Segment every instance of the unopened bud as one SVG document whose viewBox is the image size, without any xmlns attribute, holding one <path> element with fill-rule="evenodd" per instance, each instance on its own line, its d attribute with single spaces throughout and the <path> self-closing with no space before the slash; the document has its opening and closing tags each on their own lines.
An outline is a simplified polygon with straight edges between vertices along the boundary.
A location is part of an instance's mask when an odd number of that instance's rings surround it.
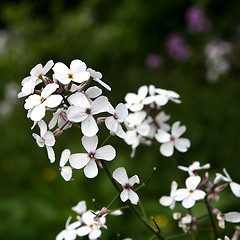
<svg viewBox="0 0 240 240">
<path fill-rule="evenodd" d="M 105 122 L 106 117 L 101 117 L 97 118 L 97 123 L 100 124 Z"/>
<path fill-rule="evenodd" d="M 60 136 L 63 132 L 61 129 L 57 128 L 53 133 L 55 137 L 58 136 Z"/>
</svg>

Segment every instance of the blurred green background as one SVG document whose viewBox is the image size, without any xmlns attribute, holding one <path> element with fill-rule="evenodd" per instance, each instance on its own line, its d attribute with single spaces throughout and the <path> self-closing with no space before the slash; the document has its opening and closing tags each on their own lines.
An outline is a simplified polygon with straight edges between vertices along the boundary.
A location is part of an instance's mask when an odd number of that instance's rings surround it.
<svg viewBox="0 0 240 240">
<path fill-rule="evenodd" d="M 76 58 L 86 62 L 87 66 L 102 72 L 104 81 L 112 87 L 112 91 L 103 90 L 113 105 L 123 101 L 127 92 L 136 92 L 140 86 L 153 84 L 157 87 L 176 91 L 181 95 L 182 104 L 169 103 L 165 110 L 171 116 L 170 123 L 180 120 L 188 128 L 184 136 L 191 140 L 191 148 L 186 154 L 178 153 L 175 156 L 180 164 L 186 166 L 197 160 L 203 164 L 210 162 L 212 167 L 210 171 L 212 180 L 217 172 L 221 172 L 225 166 L 233 180 L 240 182 L 239 160 L 240 134 L 240 112 L 239 108 L 240 98 L 240 34 L 239 30 L 240 18 L 240 1 L 206 0 L 193 1 L 183 0 L 124 0 L 120 1 L 98 0 L 69 1 L 55 0 L 29 1 L 31 0 L 13 1 L 7 0 L 0 3 L 0 128 L 1 136 L 0 159 L 0 239 L 31 239 L 40 240 L 53 239 L 62 230 L 69 215 L 75 216 L 71 209 L 81 200 L 86 200 L 89 208 L 94 208 L 91 198 L 96 198 L 96 203 L 99 208 L 107 205 L 115 195 L 115 191 L 102 171 L 96 179 L 90 180 L 86 179 L 81 170 L 74 174 L 75 181 L 65 182 L 59 172 L 59 160 L 62 149 L 69 148 L 74 152 L 81 152 L 80 136 L 72 129 L 65 132 L 58 140 L 54 148 L 57 161 L 50 165 L 44 148 L 39 149 L 31 135 L 37 128 L 31 131 L 32 122 L 26 118 L 26 112 L 23 107 L 24 99 L 17 99 L 16 95 L 20 90 L 20 82 L 37 63 L 45 64 L 50 58 L 55 62 L 60 61 L 68 65 Z M 108 165 L 112 171 L 117 167 L 124 166 L 128 169 L 129 177 L 137 173 L 142 181 L 150 175 L 153 167 L 157 166 L 157 171 L 150 182 L 148 187 L 140 190 L 139 194 L 149 216 L 154 215 L 163 231 L 163 235 L 169 236 L 175 233 L 181 233 L 171 216 L 172 212 L 158 203 L 160 196 L 169 194 L 171 181 L 177 178 L 171 159 L 160 156 L 158 147 L 139 147 L 134 158 L 130 159 L 131 148 L 119 139 L 112 138 L 110 142 L 117 150 L 118 158 Z M 148 239 L 149 235 L 137 220 L 125 211 L 127 216 L 109 217 L 107 230 L 103 231 L 102 239 L 122 239 L 127 236 L 136 239 Z M 212 81 L 207 75 L 209 65 L 206 61 L 205 47 L 214 40 L 227 42 L 232 50 L 227 54 L 226 60 L 231 68 Z M 197 7 L 203 10 L 210 24 L 205 30 L 192 33 L 189 28 L 186 12 L 191 7 Z M 169 53 L 168 40 L 171 34 L 182 35 L 190 55 L 184 59 L 176 58 Z M 224 211 L 239 210 L 239 199 L 232 197 L 231 191 L 221 196 L 221 202 L 215 203 Z M 234 229 L 227 225 L 229 231 L 231 235 Z M 108 133 L 103 131 L 102 138 Z M 115 207 L 121 205 L 119 200 Z"/>
</svg>

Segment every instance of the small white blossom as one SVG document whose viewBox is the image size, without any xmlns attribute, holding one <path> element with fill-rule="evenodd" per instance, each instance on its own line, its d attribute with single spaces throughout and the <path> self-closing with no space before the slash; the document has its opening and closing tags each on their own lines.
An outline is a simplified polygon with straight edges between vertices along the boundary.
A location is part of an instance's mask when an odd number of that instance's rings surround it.
<svg viewBox="0 0 240 240">
<path fill-rule="evenodd" d="M 233 181 L 232 180 L 226 169 L 224 167 L 223 171 L 225 174 L 225 176 L 224 176 L 221 174 L 217 173 L 216 175 L 218 175 L 215 177 L 229 183 L 232 193 L 237 197 L 240 197 L 240 184 L 237 183 Z"/>
<path fill-rule="evenodd" d="M 54 64 L 52 60 L 49 60 L 43 68 L 42 64 L 37 64 L 30 72 L 30 76 L 23 79 L 21 83 L 22 84 L 22 88 L 20 93 L 18 94 L 18 98 L 20 98 L 31 94 L 34 93 L 35 87 L 37 85 L 42 82 L 42 79 L 46 74 L 52 67 Z"/>
<path fill-rule="evenodd" d="M 157 92 L 157 95 L 155 95 L 155 103 L 159 106 L 163 106 L 167 104 L 169 100 L 170 100 L 176 103 L 181 103 L 181 101 L 179 99 L 179 94 L 173 91 L 169 90 L 162 89 L 158 88 L 156 88 L 155 91 L 156 94 Z"/>
<path fill-rule="evenodd" d="M 125 97 L 126 105 L 128 109 L 134 112 L 135 112 L 139 111 L 143 109 L 144 105 L 150 104 L 150 103 L 154 102 L 154 96 L 148 96 L 147 98 L 148 91 L 148 87 L 144 85 L 145 86 L 141 86 L 138 91 L 138 94 L 132 93 L 128 93 Z"/>
<path fill-rule="evenodd" d="M 173 181 L 171 185 L 171 189 L 170 196 L 162 196 L 159 201 L 161 205 L 166 206 L 170 206 L 170 207 L 172 210 L 175 206 L 175 194 L 178 186 L 176 181 Z"/>
<path fill-rule="evenodd" d="M 86 149 L 87 153 L 79 153 L 73 154 L 71 155 L 69 160 L 72 167 L 76 169 L 80 169 L 84 167 L 84 173 L 87 178 L 93 178 L 97 176 L 98 174 L 98 169 L 97 165 L 96 160 L 100 159 L 102 160 L 111 161 L 115 158 L 116 154 L 116 153 L 115 149 L 111 146 L 110 145 L 106 145 L 97 149 L 98 142 L 98 138 L 96 135 L 92 137 L 88 137 L 84 136 L 82 138 L 82 143 L 84 148 Z"/>
<path fill-rule="evenodd" d="M 58 62 L 56 63 L 53 68 L 54 73 L 54 77 L 60 82 L 65 85 L 65 84 L 69 84 L 72 81 L 79 83 L 81 83 L 88 80 L 90 78 L 90 74 L 87 70 L 86 72 L 86 65 L 83 61 L 76 59 L 72 61 L 69 69 L 64 63 Z"/>
<path fill-rule="evenodd" d="M 162 154 L 163 155 L 168 157 L 173 155 L 174 150 L 174 146 L 178 151 L 182 152 L 186 152 L 190 146 L 190 142 L 188 139 L 179 137 L 186 131 L 186 127 L 184 126 L 180 126 L 180 122 L 178 121 L 173 124 L 171 130 L 171 134 L 161 129 L 158 129 L 158 131 L 156 135 L 155 136 L 156 140 L 160 143 L 162 143 L 161 148 L 160 146 L 160 151 Z"/>
<path fill-rule="evenodd" d="M 35 94 L 29 96 L 25 101 L 24 109 L 29 110 L 29 117 L 34 121 L 40 121 L 45 115 L 46 111 L 46 107 L 50 108 L 54 108 L 58 106 L 61 102 L 63 98 L 61 95 L 57 94 L 53 94 L 51 93 L 55 92 L 59 85 L 54 83 L 50 83 L 52 84 L 49 84 L 42 90 L 41 95 Z"/>
<path fill-rule="evenodd" d="M 77 235 L 77 231 L 76 228 L 77 228 L 82 224 L 78 221 L 71 224 L 69 224 L 71 220 L 71 217 L 69 217 L 66 223 L 66 225 L 65 230 L 62 231 L 57 235 L 56 240 L 72 240 L 76 239 Z"/>
<path fill-rule="evenodd" d="M 109 103 L 107 97 L 103 96 L 101 96 L 96 99 L 91 103 L 89 101 L 85 95 L 83 93 L 77 92 L 69 97 L 68 100 L 73 106 L 70 106 L 67 111 L 67 117 L 70 121 L 75 122 L 81 122 L 81 127 L 82 133 L 86 136 L 90 137 L 95 135 L 98 131 L 99 129 L 97 124 L 93 116 L 94 115 L 103 112 L 107 111 L 109 107 Z"/>
<path fill-rule="evenodd" d="M 175 195 L 175 200 L 178 201 L 182 201 L 182 204 L 184 208 L 190 208 L 194 206 L 196 201 L 202 199 L 206 196 L 206 193 L 204 191 L 200 190 L 197 189 L 198 186 L 201 180 L 202 179 L 198 176 L 191 176 L 187 178 L 185 184 L 186 182 L 186 188 L 183 188 L 176 190 Z"/>
<path fill-rule="evenodd" d="M 46 123 L 42 120 L 38 122 L 38 125 L 40 129 L 40 136 L 34 133 L 32 135 L 35 139 L 39 147 L 44 147 L 45 145 L 47 150 L 48 156 L 48 157 L 51 163 L 53 163 L 55 160 L 55 154 L 52 147 L 54 146 L 55 142 L 55 138 L 52 132 L 51 131 L 47 131 L 47 127 Z"/>
<path fill-rule="evenodd" d="M 82 200 L 84 201 L 80 201 L 76 206 L 72 207 L 72 210 L 76 212 L 76 213 L 80 215 L 86 212 L 87 210 L 87 208 L 86 201 Z"/>
<path fill-rule="evenodd" d="M 123 103 L 119 103 L 114 110 L 111 104 L 109 104 L 109 108 L 108 112 L 112 114 L 112 116 L 107 117 L 105 120 L 105 124 L 108 129 L 113 132 L 119 137 L 124 139 L 125 137 L 125 133 L 121 125 L 124 121 L 128 115 L 128 111 L 126 107 Z"/>
<path fill-rule="evenodd" d="M 108 90 L 111 91 L 111 87 L 101 80 L 102 76 L 102 75 L 101 73 L 94 70 L 90 68 L 87 69 L 87 70 L 90 74 L 94 81 L 98 82 L 98 83 Z"/>
<path fill-rule="evenodd" d="M 131 189 L 132 187 L 135 183 L 139 184 L 140 182 L 140 181 L 137 175 L 132 176 L 129 180 L 126 170 L 124 169 L 126 168 L 120 167 L 113 172 L 113 178 L 122 185 L 123 189 L 123 190 L 120 195 L 121 200 L 124 202 L 128 200 L 128 198 L 131 202 L 131 203 L 136 205 L 138 203 L 139 199 L 138 195 Z"/>
<path fill-rule="evenodd" d="M 105 227 L 104 223 L 105 225 L 106 220 L 105 216 L 99 217 L 101 218 L 97 217 L 96 216 L 92 211 L 88 211 L 84 213 L 83 214 L 81 219 L 83 223 L 81 227 L 77 229 L 77 235 L 81 237 L 88 235 L 88 238 L 91 240 L 95 240 L 101 236 L 101 232 L 100 228 Z"/>
<path fill-rule="evenodd" d="M 72 170 L 71 166 L 65 166 L 65 165 L 69 159 L 71 153 L 69 149 L 65 149 L 62 153 L 61 155 L 60 162 L 61 174 L 65 181 L 67 181 L 71 180 L 72 176 Z"/>
<path fill-rule="evenodd" d="M 200 166 L 200 162 L 196 161 L 192 163 L 189 167 L 179 166 L 177 167 L 180 169 L 189 173 L 190 176 L 194 176 L 194 174 L 195 176 L 194 171 L 205 169 L 209 169 L 210 168 L 210 164 L 208 163 L 202 166 Z"/>
<path fill-rule="evenodd" d="M 217 218 L 219 227 L 224 229 L 225 227 L 225 221 L 233 223 L 237 223 L 240 222 L 240 214 L 239 212 L 235 212 L 223 213 L 219 212 L 217 215 Z"/>
</svg>

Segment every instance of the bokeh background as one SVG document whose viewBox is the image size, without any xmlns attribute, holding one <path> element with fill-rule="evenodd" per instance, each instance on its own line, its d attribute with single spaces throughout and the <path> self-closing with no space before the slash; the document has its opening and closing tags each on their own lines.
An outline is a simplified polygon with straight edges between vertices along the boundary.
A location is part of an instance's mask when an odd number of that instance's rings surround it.
<svg viewBox="0 0 240 240">
<path fill-rule="evenodd" d="M 81 200 L 86 200 L 89 208 L 95 209 L 91 199 L 96 198 L 96 205 L 100 208 L 107 205 L 116 193 L 103 172 L 94 180 L 87 180 L 80 170 L 74 176 L 75 181 L 65 182 L 59 172 L 59 160 L 61 151 L 68 147 L 74 152 L 81 152 L 80 141 L 81 137 L 73 130 L 68 130 L 58 139 L 55 149 L 57 161 L 50 165 L 44 148 L 39 149 L 29 130 L 33 122 L 26 118 L 26 112 L 23 107 L 24 99 L 17 99 L 21 80 L 28 75 L 32 67 L 39 63 L 45 64 L 50 58 L 55 62 L 62 61 L 68 66 L 73 59 L 80 59 L 92 68 L 102 72 L 104 81 L 112 87 L 112 92 L 103 91 L 114 105 L 123 101 L 127 92 L 136 92 L 140 86 L 153 84 L 157 87 L 176 91 L 181 95 L 182 104 L 169 103 L 165 110 L 171 116 L 170 123 L 180 120 L 188 128 L 184 136 L 191 140 L 191 149 L 185 154 L 176 153 L 175 157 L 181 165 L 187 166 L 194 161 L 199 161 L 203 164 L 210 162 L 212 167 L 210 171 L 211 179 L 225 167 L 234 181 L 240 182 L 239 158 L 240 136 L 240 76 L 240 28 L 240 1 L 208 0 L 168 0 L 124 0 L 120 1 L 102 0 L 88 0 L 76 1 L 50 0 L 34 1 L 26 0 L 16 1 L 7 0 L 0 3 L 0 174 L 0 239 L 8 240 L 17 239 L 31 239 L 40 240 L 53 239 L 64 227 L 66 219 L 74 214 L 70 209 Z M 130 159 L 131 148 L 119 139 L 112 138 L 111 143 L 117 149 L 118 155 L 117 159 L 108 165 L 111 170 L 122 165 L 128 169 L 129 175 L 138 174 L 143 181 L 151 174 L 153 166 L 158 167 L 156 172 L 146 188 L 139 190 L 139 194 L 145 207 L 148 216 L 155 216 L 165 236 L 169 236 L 175 233 L 181 233 L 171 216 L 173 212 L 157 203 L 161 195 L 168 195 L 171 181 L 177 178 L 172 159 L 161 157 L 158 147 L 139 147 L 134 158 Z M 148 239 L 150 235 L 146 233 L 140 222 L 125 211 L 126 216 L 110 217 L 108 221 L 108 229 L 103 232 L 102 239 L 122 239 L 127 236 L 136 239 Z M 216 205 L 223 211 L 239 210 L 239 200 L 232 196 L 231 192 L 227 191 Z M 227 225 L 227 230 L 231 235 L 234 228 Z M 120 206 L 120 201 L 116 201 L 115 207 Z M 190 239 L 186 236 L 177 239 Z"/>
</svg>

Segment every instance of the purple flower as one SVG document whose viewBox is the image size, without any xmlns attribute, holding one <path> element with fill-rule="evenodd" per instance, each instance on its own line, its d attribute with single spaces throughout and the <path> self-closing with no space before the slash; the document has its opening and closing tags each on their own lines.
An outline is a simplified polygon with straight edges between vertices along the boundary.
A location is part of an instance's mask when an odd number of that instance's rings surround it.
<svg viewBox="0 0 240 240">
<path fill-rule="evenodd" d="M 145 59 L 145 63 L 148 68 L 155 69 L 159 68 L 162 64 L 163 60 L 161 56 L 157 54 L 153 53 L 151 53 L 147 55 Z"/>
<path fill-rule="evenodd" d="M 176 60 L 180 61 L 184 61 L 190 58 L 191 54 L 191 51 L 189 45 L 188 46 L 184 39 L 180 34 L 174 33 L 168 37 L 166 42 L 167 50 L 170 56 L 171 57 Z"/>
<path fill-rule="evenodd" d="M 185 17 L 187 25 L 189 32 L 194 34 L 202 32 L 206 32 L 210 30 L 211 26 L 211 24 L 207 18 L 204 11 L 201 8 L 197 7 L 190 7 L 186 12 Z"/>
</svg>

